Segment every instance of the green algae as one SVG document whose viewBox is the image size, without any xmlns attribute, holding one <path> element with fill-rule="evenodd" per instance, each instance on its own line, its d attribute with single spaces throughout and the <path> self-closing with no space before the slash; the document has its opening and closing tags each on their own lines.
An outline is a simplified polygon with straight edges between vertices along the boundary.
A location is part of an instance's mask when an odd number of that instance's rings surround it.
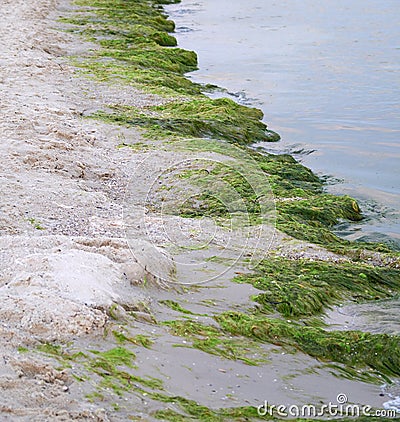
<svg viewBox="0 0 400 422">
<path fill-rule="evenodd" d="M 263 312 L 279 311 L 283 316 L 298 317 L 310 316 L 322 313 L 326 307 L 340 302 L 344 300 L 352 300 L 357 302 L 369 300 L 377 300 L 392 297 L 400 291 L 400 271 L 383 267 L 376 267 L 361 263 L 313 261 L 303 259 L 295 260 L 272 257 L 261 262 L 254 273 L 241 275 L 232 280 L 241 283 L 251 283 L 254 287 L 265 292 L 252 297 L 255 301 L 259 303 Z"/>
<path fill-rule="evenodd" d="M 295 238 L 322 245 L 332 251 L 340 254 L 347 255 L 356 260 L 361 259 L 364 249 L 384 253 L 395 258 L 400 256 L 392 250 L 389 246 L 382 243 L 362 242 L 352 242 L 338 237 L 332 231 L 338 223 L 345 221 L 358 222 L 364 218 L 356 200 L 348 196 L 338 196 L 324 193 L 324 181 L 318 177 L 309 169 L 297 162 L 289 154 L 278 155 L 264 154 L 239 145 L 236 152 L 229 150 L 229 154 L 241 161 L 243 165 L 263 173 L 265 177 L 258 177 L 259 184 L 264 186 L 261 190 L 275 198 L 276 216 L 276 227 L 280 230 Z M 259 200 L 259 196 L 254 196 L 254 188 L 249 189 L 247 181 L 236 174 L 227 175 L 230 184 L 239 193 L 243 203 L 254 204 Z M 212 201 L 211 197 L 203 197 L 204 204 L 203 208 L 209 215 L 220 216 L 225 213 L 225 217 L 229 216 L 229 210 L 221 208 L 221 204 Z M 197 145 L 191 148 L 195 151 L 203 148 L 222 153 L 226 145 L 222 144 L 221 150 L 207 142 L 202 147 Z M 257 222 L 257 207 L 247 206 L 249 217 L 252 221 Z M 213 176 L 221 176 L 229 168 L 221 166 L 213 170 Z M 190 216 L 199 216 L 200 212 L 196 210 L 186 210 L 185 215 Z M 245 158 L 240 157 L 241 152 Z M 200 183 L 200 177 L 196 183 Z M 186 144 L 189 150 L 190 145 Z"/>
<path fill-rule="evenodd" d="M 100 49 L 92 52 L 83 60 L 76 60 L 75 64 L 89 74 L 103 81 L 119 79 L 148 91 L 173 95 L 178 92 L 188 94 L 200 94 L 200 86 L 189 81 L 184 77 L 184 73 L 197 68 L 197 56 L 194 52 L 176 48 L 176 39 L 170 34 L 174 29 L 174 23 L 168 19 L 156 2 L 148 1 L 124 0 L 115 1 L 105 0 L 98 1 L 86 0 L 81 0 L 76 3 L 83 8 L 72 17 L 65 17 L 60 20 L 65 24 L 73 25 L 74 31 L 89 40 L 99 44 Z"/>
<path fill-rule="evenodd" d="M 178 302 L 171 300 L 163 300 L 159 301 L 159 303 L 164 305 L 173 310 L 184 314 L 188 315 L 207 316 L 204 314 L 200 314 L 191 312 L 191 311 L 186 309 L 179 304 Z"/>
<path fill-rule="evenodd" d="M 242 106 L 227 98 L 211 99 L 202 94 L 207 88 L 191 82 L 185 76 L 185 72 L 195 69 L 197 65 L 196 53 L 176 48 L 176 39 L 170 34 L 174 29 L 174 23 L 167 18 L 160 5 L 172 2 L 125 0 L 81 0 L 76 3 L 82 7 L 71 17 L 63 18 L 63 22 L 72 26 L 76 32 L 98 44 L 99 48 L 85 57 L 75 58 L 75 65 L 88 75 L 103 81 L 126 83 L 147 91 L 168 97 L 168 102 L 162 105 L 136 108 L 110 104 L 107 111 L 100 111 L 91 116 L 114 123 L 145 128 L 147 137 L 169 139 L 193 137 L 192 142 L 199 143 L 200 139 L 210 138 L 243 145 L 261 141 L 274 141 L 279 139 L 278 135 L 268 130 L 262 120 L 262 111 Z M 308 169 L 297 162 L 288 154 L 276 155 L 266 154 L 246 148 L 244 153 L 252 155 L 268 178 L 268 182 L 276 198 L 277 228 L 295 238 L 322 245 L 333 251 L 359 259 L 363 248 L 391 254 L 391 249 L 383 244 L 350 242 L 339 238 L 332 231 L 340 221 L 360 221 L 363 217 L 355 200 L 349 197 L 323 194 L 324 182 Z M 201 198 L 201 202 L 208 203 L 206 209 L 196 210 L 197 215 L 203 213 L 219 215 L 223 213 L 222 204 L 208 196 Z M 260 223 L 255 206 L 255 213 L 248 209 L 252 224 Z M 182 215 L 192 217 L 192 211 L 187 206 Z M 252 198 L 243 192 L 244 201 L 251 204 Z"/>
<path fill-rule="evenodd" d="M 149 107 L 146 113 L 132 107 L 111 114 L 99 113 L 96 117 L 122 124 L 141 126 L 158 135 L 164 131 L 164 136 L 173 133 L 183 136 L 210 137 L 229 140 L 231 142 L 246 143 L 258 141 L 274 141 L 279 139 L 278 135 L 266 129 L 266 125 L 260 121 L 263 116 L 260 110 L 242 106 L 229 99 L 224 98 L 212 100 L 201 93 L 201 86 L 190 81 L 183 74 L 197 69 L 197 56 L 194 52 L 165 46 L 176 45 L 176 39 L 169 34 L 174 29 L 174 25 L 152 1 L 139 2 L 134 0 L 120 1 L 104 0 L 100 1 L 82 0 L 76 4 L 92 7 L 77 17 L 63 18 L 62 22 L 75 26 L 77 32 L 98 43 L 100 48 L 84 59 L 75 59 L 75 65 L 82 68 L 85 73 L 103 81 L 119 79 L 144 90 L 174 97 L 181 94 L 195 97 L 157 107 Z"/>
<path fill-rule="evenodd" d="M 208 166 L 207 171 L 202 170 L 192 170 L 182 173 L 180 177 L 190 179 L 191 183 L 198 186 L 202 189 L 202 193 L 193 196 L 180 206 L 179 215 L 188 218 L 202 217 L 204 216 L 213 218 L 217 221 L 228 220 L 239 222 L 243 225 L 249 225 L 260 224 L 263 220 L 265 208 L 259 201 L 260 196 L 263 195 L 268 199 L 271 195 L 269 189 L 265 192 L 260 189 L 260 185 L 254 186 L 238 168 L 229 163 L 218 163 L 212 166 Z M 257 176 L 254 171 L 253 178 Z M 274 207 L 271 201 L 270 206 Z"/>
<path fill-rule="evenodd" d="M 63 356 L 63 350 L 61 346 L 59 345 L 54 344 L 50 343 L 45 343 L 41 344 L 36 348 L 40 351 L 47 354 L 59 356 Z"/>
<path fill-rule="evenodd" d="M 176 39 L 168 32 L 173 30 L 173 23 L 166 18 L 156 4 L 165 2 L 136 1 L 84 0 L 78 4 L 93 7 L 74 20 L 69 20 L 83 36 L 99 44 L 100 50 L 81 60 L 75 62 L 85 73 L 103 81 L 120 81 L 174 99 L 165 105 L 140 108 L 111 106 L 111 111 L 97 113 L 92 116 L 112 123 L 145 128 L 149 137 L 172 139 L 184 137 L 194 137 L 189 142 L 200 143 L 204 138 L 223 139 L 236 144 L 243 145 L 262 140 L 278 140 L 277 136 L 265 127 L 259 110 L 247 108 L 225 99 L 212 100 L 200 95 L 204 88 L 187 80 L 184 73 L 198 66 L 195 53 L 165 46 L 176 47 Z M 364 333 L 353 332 L 329 333 L 318 327 L 306 327 L 285 321 L 267 319 L 263 316 L 226 313 L 215 317 L 220 327 L 209 326 L 193 321 L 169 321 L 165 323 L 173 333 L 189 340 L 192 347 L 225 358 L 242 361 L 248 364 L 259 364 L 248 355 L 256 350 L 258 341 L 276 344 L 292 349 L 298 349 L 317 358 L 336 361 L 347 365 L 351 377 L 357 377 L 351 366 L 357 368 L 370 367 L 379 372 L 392 374 L 399 357 L 388 364 L 389 353 L 396 354 L 395 341 L 388 342 L 387 348 L 380 347 L 387 337 L 363 337 Z M 266 175 L 276 198 L 279 229 L 294 237 L 348 253 L 350 249 L 360 250 L 350 242 L 343 241 L 332 233 L 332 228 L 342 220 L 359 221 L 362 216 L 355 199 L 323 194 L 324 183 L 316 175 L 287 155 L 276 156 L 254 152 L 258 165 Z M 311 267 L 304 261 L 304 272 L 284 262 L 282 279 L 276 280 L 279 263 L 273 269 L 264 262 L 255 276 L 240 282 L 250 282 L 264 292 L 255 298 L 267 313 L 276 310 L 287 316 L 307 316 L 317 314 L 326 306 L 341 300 L 346 289 L 355 300 L 369 300 L 390 296 L 391 282 L 382 282 L 380 270 L 355 268 L 347 281 L 347 268 L 341 267 L 334 275 L 335 282 L 331 284 L 328 274 L 337 264 L 322 268 L 322 279 L 318 279 L 319 263 Z M 185 414 L 169 409 L 156 412 L 155 417 L 165 420 L 185 420 L 189 417 L 196 420 L 246 420 L 257 417 L 256 408 L 211 409 L 181 397 L 173 397 L 143 390 L 141 386 L 161 390 L 162 384 L 157 380 L 141 379 L 121 370 L 119 366 L 133 367 L 134 355 L 126 354 L 122 349 L 111 353 L 92 351 L 93 356 L 81 356 L 89 370 L 101 376 L 101 388 L 110 388 L 120 396 L 129 391 L 143 392 L 154 400 L 178 405 Z M 260 223 L 260 209 L 254 192 L 244 179 L 228 173 L 225 180 L 244 198 L 245 212 L 251 216 L 252 225 Z M 194 204 L 181 210 L 181 215 L 189 217 L 209 215 L 224 218 L 232 211 L 206 193 L 198 199 L 206 206 L 195 209 Z M 132 338 L 120 332 L 113 332 L 118 344 L 141 343 L 137 336 Z M 375 353 L 382 352 L 385 356 L 383 370 L 367 352 L 369 345 Z M 176 302 L 170 301 L 164 305 L 187 315 L 193 314 Z M 361 245 L 369 248 L 387 251 L 384 246 Z M 222 167 L 212 175 L 221 174 L 227 169 Z M 357 358 L 345 358 L 346 354 L 358 354 Z M 380 280 L 375 287 L 374 277 Z M 122 361 L 115 359 L 121 353 Z M 54 349 L 54 356 L 61 352 Z M 246 149 L 246 154 L 254 154 Z M 182 101 L 176 101 L 177 95 Z"/>
<path fill-rule="evenodd" d="M 45 227 L 43 227 L 42 223 L 41 223 L 37 220 L 34 218 L 28 218 L 27 221 L 37 230 L 45 230 Z"/>
<path fill-rule="evenodd" d="M 386 334 L 374 334 L 357 331 L 326 331 L 321 328 L 309 327 L 297 323 L 236 312 L 226 312 L 214 317 L 223 330 L 233 335 L 238 335 L 285 347 L 295 348 L 311 356 L 324 361 L 341 363 L 349 366 L 354 369 L 374 370 L 379 374 L 391 376 L 400 376 L 400 337 Z"/>
<path fill-rule="evenodd" d="M 108 372 L 115 372 L 116 366 L 123 365 L 129 367 L 133 367 L 132 362 L 136 357 L 134 353 L 122 347 L 117 347 L 103 352 L 92 350 L 90 352 L 95 355 L 95 358 L 91 360 L 90 365 L 94 368 L 100 368 Z"/>
<path fill-rule="evenodd" d="M 140 334 L 134 335 L 136 336 L 131 336 L 127 335 L 120 331 L 115 331 L 115 329 L 112 333 L 116 340 L 119 344 L 129 343 L 147 348 L 151 348 L 153 342 L 148 336 Z"/>
<path fill-rule="evenodd" d="M 104 399 L 104 395 L 98 392 L 94 392 L 92 393 L 86 394 L 85 397 L 89 402 L 93 403 L 100 400 L 101 401 L 105 400 Z"/>
<path fill-rule="evenodd" d="M 140 377 L 127 370 L 135 370 L 134 362 L 136 357 L 134 352 L 122 346 L 112 348 L 106 351 L 88 350 L 72 353 L 68 351 L 65 346 L 51 343 L 45 343 L 38 346 L 38 350 L 58 360 L 65 367 L 67 363 L 69 368 L 73 367 L 68 363 L 73 362 L 74 373 L 71 375 L 80 381 L 84 381 L 88 379 L 87 374 L 96 374 L 100 379 L 96 384 L 97 392 L 101 394 L 103 389 L 111 389 L 118 395 L 122 396 L 124 392 L 132 391 L 138 388 L 146 387 L 155 390 L 162 390 L 163 384 L 159 379 L 152 377 Z"/>
<path fill-rule="evenodd" d="M 239 172 L 225 164 L 219 164 L 210 169 L 208 175 L 200 172 L 191 174 L 194 184 L 205 187 L 203 193 L 189 201 L 185 202 L 180 215 L 184 217 L 197 217 L 204 216 L 229 219 L 232 215 L 232 207 L 226 207 L 227 201 L 220 201 L 213 189 L 213 180 L 224 180 L 239 197 L 243 210 L 251 224 L 260 224 L 263 220 L 260 211 L 260 197 L 270 198 L 270 203 L 274 197 L 274 205 L 276 212 L 276 227 L 283 232 L 298 239 L 321 245 L 334 252 L 348 256 L 356 260 L 361 258 L 364 250 L 381 252 L 396 257 L 400 256 L 388 246 L 381 243 L 353 242 L 337 237 L 332 231 L 336 225 L 345 220 L 355 222 L 361 221 L 363 216 L 356 200 L 348 196 L 337 196 L 322 192 L 325 184 L 308 169 L 296 162 L 289 156 L 273 156 L 263 155 L 253 151 L 249 153 L 252 163 L 247 159 L 243 160 L 243 164 L 262 173 L 264 177 L 259 175 L 257 181 L 257 190 Z"/>
<path fill-rule="evenodd" d="M 90 351 L 86 354 L 78 354 L 82 359 L 76 362 L 84 363 L 85 367 L 100 376 L 100 380 L 97 384 L 97 390 L 87 394 L 86 399 L 91 402 L 107 401 L 110 391 L 118 396 L 122 397 L 127 393 L 133 393 L 147 400 L 153 400 L 159 404 L 166 404 L 165 408 L 151 412 L 151 416 L 159 420 L 182 421 L 190 419 L 202 421 L 225 421 L 264 420 L 276 420 L 275 416 L 268 415 L 260 416 L 256 406 L 247 406 L 216 408 L 210 408 L 199 403 L 181 396 L 169 395 L 162 390 L 164 384 L 158 379 L 149 377 L 145 379 L 133 376 L 120 368 L 124 366 L 128 368 L 133 368 L 134 355 L 130 352 L 121 348 L 115 348 L 104 352 L 96 351 Z M 266 320 L 247 319 L 243 318 L 243 314 L 235 313 L 225 313 L 220 316 L 226 323 L 229 318 L 235 318 L 241 327 L 240 331 L 249 332 L 251 336 L 256 336 L 257 340 L 266 341 L 266 336 L 259 333 L 258 326 L 262 323 L 266 324 Z M 364 343 L 359 349 L 371 346 L 373 342 L 364 344 L 368 338 L 361 338 L 361 333 L 351 332 L 354 337 L 350 343 L 348 333 L 344 339 L 339 339 L 334 335 L 334 342 L 335 346 L 330 349 L 330 353 L 341 353 L 336 349 L 344 344 L 347 348 L 352 348 L 355 341 Z M 277 343 L 277 333 L 283 330 L 287 338 L 286 343 L 292 346 L 294 341 L 300 343 L 293 330 L 276 327 L 271 341 Z M 62 347 L 48 343 L 44 348 L 53 356 L 67 356 L 68 354 Z M 201 331 L 210 332 L 210 327 L 193 324 L 191 331 L 197 332 Z M 337 420 L 346 421 L 355 420 L 363 421 L 367 418 L 343 418 Z M 118 403 L 113 403 L 112 407 L 117 413 L 120 409 Z M 304 422 L 318 419 L 297 419 Z M 371 351 L 372 356 L 377 349 L 373 347 Z M 82 357 L 91 355 L 85 362 Z M 132 415 L 127 418 L 134 420 L 136 416 Z M 78 379 L 82 382 L 89 378 Z M 326 339 L 320 343 L 329 343 Z M 392 360 L 394 366 L 398 361 Z M 377 420 L 372 417 L 367 420 Z M 382 365 L 387 364 L 384 359 Z M 218 322 L 223 326 L 222 320 Z M 384 418 L 378 420 L 390 420 Z M 291 338 L 288 333 L 292 334 Z"/>
<path fill-rule="evenodd" d="M 161 96 L 192 95 L 201 95 L 201 86 L 190 81 L 180 74 L 154 69 L 133 69 L 124 62 L 116 60 L 106 60 L 100 61 L 93 58 L 77 58 L 71 61 L 77 68 L 81 68 L 81 73 L 86 76 L 90 77 L 102 82 L 118 83 L 122 83 L 133 86 L 145 92 L 157 94 Z"/>
<path fill-rule="evenodd" d="M 90 117 L 99 118 L 108 122 L 129 126 L 139 126 L 146 129 L 149 137 L 168 137 L 176 135 L 183 137 L 190 137 L 225 140 L 238 144 L 247 144 L 262 141 L 275 141 L 280 138 L 272 132 L 267 130 L 267 126 L 261 121 L 263 115 L 260 110 L 240 105 L 228 98 L 212 99 L 203 96 L 197 99 L 168 103 L 163 105 L 138 108 L 129 106 L 113 106 L 114 112 L 110 113 L 102 111 L 95 113 Z"/>
<path fill-rule="evenodd" d="M 237 360 L 249 365 L 256 366 L 265 361 L 265 357 L 255 358 L 251 355 L 257 354 L 262 355 L 262 351 L 256 342 L 252 342 L 247 339 L 235 338 L 226 335 L 217 327 L 206 325 L 194 320 L 172 320 L 161 323 L 169 328 L 172 334 L 186 338 L 191 343 L 186 345 L 179 344 L 180 347 L 192 347 L 207 353 L 232 360 Z"/>
<path fill-rule="evenodd" d="M 91 402 L 105 401 L 110 391 L 121 397 L 130 392 L 161 403 L 172 404 L 174 408 L 179 407 L 183 413 L 170 409 L 165 409 L 154 412 L 153 416 L 158 419 L 167 420 L 181 420 L 178 418 L 184 418 L 190 417 L 205 421 L 240 420 L 244 417 L 257 416 L 257 409 L 251 406 L 231 408 L 211 409 L 187 398 L 169 395 L 163 392 L 163 384 L 159 379 L 152 377 L 143 378 L 128 372 L 123 368 L 133 369 L 135 357 L 134 353 L 122 347 L 118 347 L 105 351 L 92 350 L 81 353 L 70 354 L 60 345 L 47 343 L 39 347 L 41 351 L 59 359 L 75 359 L 74 371 L 79 363 L 89 372 L 97 375 L 101 378 L 96 385 L 96 390 L 86 395 L 86 399 Z M 88 378 L 79 377 L 82 383 Z M 114 411 L 119 411 L 114 407 Z"/>
</svg>

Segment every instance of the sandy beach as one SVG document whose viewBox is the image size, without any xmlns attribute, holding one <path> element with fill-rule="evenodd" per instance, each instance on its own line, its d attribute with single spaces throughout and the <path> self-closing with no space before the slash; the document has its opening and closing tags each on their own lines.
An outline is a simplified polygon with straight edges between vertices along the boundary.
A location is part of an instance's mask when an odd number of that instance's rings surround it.
<svg viewBox="0 0 400 422">
<path fill-rule="evenodd" d="M 168 397 L 183 396 L 212 407 L 256 405 L 266 399 L 306 403 L 314 397 L 327 401 L 340 390 L 350 391 L 352 400 L 381 407 L 380 386 L 362 381 L 336 378 L 314 358 L 300 352 L 289 357 L 276 345 L 263 344 L 257 352 L 273 363 L 260 368 L 184 347 L 174 347 L 175 342 L 183 345 L 187 342 L 161 324 L 176 315 L 174 310 L 161 304 L 182 298 L 201 322 L 210 303 L 214 304 L 210 313 L 228 311 L 232 302 L 238 312 L 247 309 L 256 290 L 251 285 L 230 283 L 231 278 L 247 270 L 242 258 L 251 253 L 261 259 L 269 251 L 282 258 L 319 260 L 334 263 L 348 262 L 349 258 L 275 230 L 274 224 L 263 226 L 261 235 L 254 230 L 237 232 L 218 228 L 210 219 L 198 220 L 144 211 L 145 206 L 164 201 L 164 196 L 174 205 L 173 198 L 154 186 L 174 179 L 181 164 L 190 160 L 191 171 L 198 171 L 201 162 L 222 164 L 226 160 L 220 152 L 199 150 L 193 153 L 144 137 L 142 130 L 87 118 L 92 113 L 116 104 L 140 109 L 167 104 L 172 101 L 164 96 L 142 91 L 135 87 L 84 77 L 71 59 L 99 47 L 69 31 L 57 19 L 73 14 L 74 8 L 68 0 L 3 1 L 0 5 L 1 67 L 0 177 L 1 181 L 0 238 L 0 329 L 1 343 L 0 387 L 2 391 L 0 420 L 58 421 L 71 420 L 122 421 L 133 415 L 142 420 L 153 420 L 157 411 L 177 408 L 176 402 L 149 397 L 147 390 L 163 390 Z M 365 252 L 366 259 L 380 267 L 396 265 L 396 258 L 373 252 Z M 173 242 L 185 244 L 184 252 L 172 256 L 159 247 Z M 136 388 L 130 391 L 121 380 L 120 364 L 125 363 L 127 373 L 140 378 L 127 381 Z M 115 372 L 120 377 L 121 391 L 104 382 Z M 226 249 L 220 257 L 233 264 L 223 266 L 213 258 L 222 246 Z M 105 369 L 110 350 L 119 358 Z M 200 247 L 205 241 L 214 245 L 206 252 Z M 305 367 L 313 368 L 305 379 L 300 377 Z M 120 339 L 136 338 L 122 348 Z M 232 159 L 235 153 L 233 148 L 225 154 Z M 335 380 L 335 392 L 330 391 L 331 381 Z M 163 388 L 153 381 L 162 378 Z M 147 340 L 154 348 L 142 347 Z M 180 192 L 190 188 L 180 184 Z M 85 350 L 84 358 L 75 354 Z"/>
</svg>

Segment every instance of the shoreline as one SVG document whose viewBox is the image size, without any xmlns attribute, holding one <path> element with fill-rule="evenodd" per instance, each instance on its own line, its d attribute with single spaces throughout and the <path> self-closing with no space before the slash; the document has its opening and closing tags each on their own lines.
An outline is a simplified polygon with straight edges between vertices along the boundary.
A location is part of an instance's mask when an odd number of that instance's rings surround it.
<svg viewBox="0 0 400 422">
<path fill-rule="evenodd" d="M 232 101 L 210 100 L 201 93 L 202 88 L 185 80 L 184 73 L 196 65 L 196 53 L 176 49 L 171 30 L 174 24 L 148 2 L 116 3 L 108 0 L 81 1 L 81 6 L 71 6 L 69 1 L 38 0 L 31 6 L 20 0 L 11 9 L 4 5 L 1 13 L 11 34 L 9 43 L 3 47 L 7 68 L 1 79 L 5 90 L 1 176 L 6 180 L 1 252 L 2 336 L 4 405 L 1 412 L 20 419 L 61 420 L 125 420 L 131 416 L 165 420 L 182 420 L 190 416 L 200 420 L 258 419 L 256 407 L 267 393 L 278 400 L 306 403 L 314 396 L 327 401 L 332 383 L 351 392 L 351 399 L 362 404 L 364 394 L 375 408 L 381 405 L 379 382 L 398 378 L 398 336 L 350 331 L 326 331 L 320 321 L 325 309 L 334 304 L 390 298 L 400 291 L 399 276 L 400 255 L 381 245 L 344 243 L 329 232 L 338 218 L 358 219 L 361 213 L 354 199 L 323 194 L 321 180 L 286 154 L 277 158 L 258 154 L 246 146 L 251 140 L 271 137 L 260 120 L 260 111 L 238 105 Z M 292 396 L 285 376 L 303 389 L 302 372 L 308 370 L 318 390 Z M 249 254 L 258 257 L 258 267 L 249 269 Z M 28 82 L 24 91 L 17 87 L 16 80 Z M 278 381 L 264 391 L 272 376 Z M 198 264 L 184 271 L 191 259 Z M 267 180 L 265 191 L 256 183 Z M 359 355 L 348 353 L 349 343 Z M 295 373 L 286 370 L 293 363 Z"/>
<path fill-rule="evenodd" d="M 383 240 L 382 231 L 399 244 L 399 196 L 396 201 L 396 166 L 388 170 L 394 164 L 397 151 L 395 147 L 395 133 L 382 133 L 387 124 L 394 132 L 396 121 L 394 103 L 387 103 L 394 94 L 380 96 L 375 89 L 366 89 L 364 109 L 359 101 L 363 94 L 358 84 L 368 84 L 378 73 L 378 63 L 370 64 L 372 73 L 364 72 L 359 81 L 351 81 L 352 69 L 349 65 L 343 46 L 345 35 L 341 30 L 336 43 L 334 28 L 338 23 L 337 16 L 344 12 L 341 7 L 335 8 L 331 5 L 324 5 L 325 15 L 316 14 L 316 2 L 311 0 L 302 8 L 294 7 L 291 13 L 285 6 L 276 4 L 268 8 L 262 8 L 262 2 L 254 1 L 246 14 L 246 6 L 236 3 L 228 7 L 228 1 L 217 4 L 205 0 L 198 3 L 183 2 L 182 12 L 173 4 L 166 9 L 177 22 L 177 37 L 182 46 L 196 49 L 201 56 L 201 69 L 190 76 L 193 81 L 211 83 L 216 82 L 234 92 L 244 89 L 256 107 L 262 108 L 269 120 L 270 125 L 280 129 L 283 139 L 280 145 L 264 145 L 271 150 L 285 148 L 290 155 L 290 148 L 302 147 L 319 150 L 313 154 L 296 158 L 319 175 L 332 174 L 342 181 L 338 186 L 333 187 L 330 193 L 341 194 L 345 193 L 357 199 L 373 220 L 369 224 L 366 220 L 355 228 L 349 239 L 365 236 L 374 241 Z M 362 71 L 364 63 L 360 55 L 370 53 L 372 58 L 379 54 L 375 45 L 370 52 L 366 36 L 373 37 L 372 31 L 368 30 L 367 22 L 376 23 L 377 18 L 384 21 L 391 2 L 385 2 L 382 13 L 379 18 L 372 14 L 361 22 L 357 22 L 357 5 L 352 5 L 346 13 L 349 18 L 342 27 L 350 37 L 353 32 L 360 35 L 353 71 Z M 371 114 L 372 105 L 375 99 L 385 110 L 392 111 L 392 119 L 383 117 L 379 107 Z M 302 35 L 305 26 L 310 30 L 304 41 L 293 40 L 293 47 L 288 36 L 294 37 L 297 31 Z M 394 80 L 390 75 L 386 84 L 382 78 L 376 80 L 378 86 L 391 86 L 395 90 Z M 257 29 L 265 34 L 266 43 L 257 43 Z M 224 16 L 224 25 L 219 26 L 212 16 Z M 345 60 L 335 72 L 331 62 L 341 63 L 339 52 Z M 389 151 L 384 141 L 392 141 L 392 157 L 386 156 Z M 372 156 L 379 151 L 383 153 L 382 159 L 376 156 L 376 168 L 372 161 Z M 325 70 L 331 76 L 332 82 L 322 80 Z M 390 48 L 384 36 L 379 41 L 381 46 Z M 341 111 L 339 106 L 347 101 L 354 105 L 346 107 Z M 329 12 L 333 13 L 333 19 L 328 21 L 322 16 L 329 16 Z M 350 99 L 354 89 L 359 100 Z M 312 54 L 319 56 L 320 60 L 312 62 Z M 371 122 L 381 123 L 380 131 Z M 393 33 L 393 27 L 389 26 L 386 34 Z M 307 72 L 314 77 L 307 83 Z M 318 44 L 318 34 L 327 36 L 322 38 Z M 325 85 L 330 85 L 331 91 L 324 90 Z M 377 131 L 374 139 L 370 128 Z M 333 121 L 337 126 L 337 131 L 333 130 Z M 240 57 L 240 61 L 235 65 L 234 60 Z M 375 6 L 368 2 L 371 11 Z M 360 27 L 364 28 L 364 32 L 359 34 Z M 237 22 L 235 16 L 243 16 Z M 388 159 L 388 167 L 382 164 Z M 312 45 L 309 38 L 314 36 Z M 344 97 L 347 91 L 349 98 Z"/>
</svg>

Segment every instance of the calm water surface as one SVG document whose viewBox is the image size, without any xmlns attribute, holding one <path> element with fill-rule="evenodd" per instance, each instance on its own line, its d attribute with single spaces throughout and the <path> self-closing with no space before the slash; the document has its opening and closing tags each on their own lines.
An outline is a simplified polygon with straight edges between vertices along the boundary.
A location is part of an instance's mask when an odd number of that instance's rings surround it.
<svg viewBox="0 0 400 422">
<path fill-rule="evenodd" d="M 383 235 L 390 236 L 400 244 L 400 27 L 400 0 L 304 0 L 300 2 L 295 0 L 183 0 L 181 4 L 168 6 L 167 11 L 177 24 L 177 36 L 180 47 L 195 50 L 199 56 L 199 71 L 189 74 L 192 79 L 199 82 L 216 84 L 241 97 L 242 101 L 262 109 L 265 114 L 265 123 L 283 137 L 278 144 L 264 144 L 266 150 L 274 152 L 290 152 L 316 172 L 332 176 L 341 181 L 329 187 L 331 192 L 351 194 L 360 200 L 364 210 L 371 218 L 361 224 L 342 227 L 342 234 L 354 238 L 370 235 L 377 237 Z"/>
</svg>

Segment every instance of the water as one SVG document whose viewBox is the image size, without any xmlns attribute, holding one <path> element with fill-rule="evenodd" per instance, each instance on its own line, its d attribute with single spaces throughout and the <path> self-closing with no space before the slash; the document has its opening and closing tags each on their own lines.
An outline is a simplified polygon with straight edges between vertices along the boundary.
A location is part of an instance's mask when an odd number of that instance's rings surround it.
<svg viewBox="0 0 400 422">
<path fill-rule="evenodd" d="M 399 316 L 400 308 L 400 298 L 395 299 L 366 302 L 361 304 L 355 303 L 348 303 L 340 306 L 336 306 L 332 309 L 328 310 L 326 314 L 325 321 L 330 327 L 330 329 L 339 330 L 358 330 L 373 333 L 383 333 L 396 335 L 400 335 L 400 320 Z"/>
<path fill-rule="evenodd" d="M 263 110 L 268 126 L 280 134 L 283 140 L 276 144 L 264 144 L 267 151 L 292 153 L 306 165 L 318 173 L 332 176 L 340 181 L 328 188 L 334 193 L 354 195 L 360 201 L 365 213 L 370 217 L 361 224 L 341 227 L 341 234 L 353 239 L 368 236 L 375 238 L 389 236 L 400 246 L 400 83 L 399 78 L 400 56 L 400 6 L 398 0 L 325 0 L 283 1 L 259 0 L 183 0 L 181 4 L 166 7 L 169 15 L 177 24 L 177 36 L 180 47 L 197 51 L 199 58 L 199 70 L 189 75 L 194 81 L 216 84 L 241 97 L 246 102 Z"/>
<path fill-rule="evenodd" d="M 188 75 L 195 82 L 215 84 L 226 88 L 235 100 L 263 109 L 268 127 L 279 133 L 283 139 L 277 144 L 263 144 L 265 150 L 276 153 L 288 152 L 319 174 L 332 176 L 331 193 L 354 195 L 360 202 L 367 219 L 360 224 L 345 224 L 337 230 L 343 236 L 354 239 L 368 237 L 372 240 L 392 240 L 394 245 L 400 246 L 400 75 L 400 5 L 398 0 L 304 0 L 300 2 L 293 0 L 183 0 L 180 4 L 168 6 L 167 11 L 176 24 L 178 43 L 183 48 L 196 51 L 199 57 L 199 70 Z M 399 300 L 359 306 L 345 305 L 329 313 L 327 319 L 334 329 L 357 329 L 376 332 L 398 333 L 400 329 L 398 317 Z M 385 396 L 385 407 L 400 410 L 400 381 L 382 388 Z"/>
</svg>

